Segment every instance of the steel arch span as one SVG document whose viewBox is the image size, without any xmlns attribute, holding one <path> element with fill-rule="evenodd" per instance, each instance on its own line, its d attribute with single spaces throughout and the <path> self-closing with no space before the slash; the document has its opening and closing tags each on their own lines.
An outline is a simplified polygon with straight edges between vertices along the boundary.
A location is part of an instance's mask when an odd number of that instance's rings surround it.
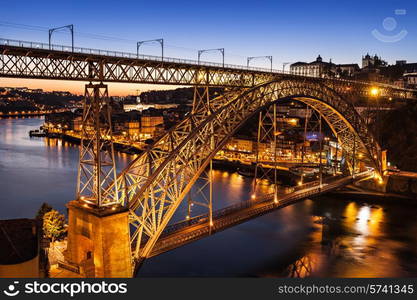
<svg viewBox="0 0 417 300">
<path fill-rule="evenodd" d="M 243 124 L 255 114 L 275 102 L 290 98 L 303 102 L 318 112 L 327 122 L 338 140 L 346 156 L 352 171 L 356 159 L 361 160 L 381 174 L 381 151 L 379 146 L 362 119 L 351 104 L 345 100 L 334 90 L 318 82 L 307 80 L 287 80 L 277 79 L 246 90 L 232 90 L 206 103 L 201 103 L 193 113 L 163 136 L 138 157 L 118 176 L 117 183 L 121 203 L 130 209 L 131 238 L 133 259 L 138 262 L 149 256 L 156 242 L 181 202 L 214 156 Z"/>
</svg>

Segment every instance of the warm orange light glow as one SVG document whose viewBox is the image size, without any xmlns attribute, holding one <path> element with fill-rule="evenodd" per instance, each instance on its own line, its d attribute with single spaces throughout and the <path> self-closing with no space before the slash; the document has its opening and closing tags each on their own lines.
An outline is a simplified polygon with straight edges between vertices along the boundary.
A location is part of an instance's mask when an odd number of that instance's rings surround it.
<svg viewBox="0 0 417 300">
<path fill-rule="evenodd" d="M 377 96 L 379 93 L 379 89 L 376 87 L 372 87 L 374 88 L 371 88 L 370 92 L 372 96 Z"/>
</svg>

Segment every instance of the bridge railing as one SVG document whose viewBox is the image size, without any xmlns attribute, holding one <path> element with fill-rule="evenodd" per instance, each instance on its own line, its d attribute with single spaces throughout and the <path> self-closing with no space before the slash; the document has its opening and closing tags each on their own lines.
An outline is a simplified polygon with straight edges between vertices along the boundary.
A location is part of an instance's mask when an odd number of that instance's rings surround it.
<svg viewBox="0 0 417 300">
<path fill-rule="evenodd" d="M 265 194 L 260 198 L 247 200 L 215 211 L 213 211 L 213 219 L 219 218 L 233 212 L 241 210 L 266 201 L 270 201 L 273 197 L 273 194 Z M 166 235 L 179 230 L 188 226 L 206 222 L 208 222 L 209 214 L 203 214 L 198 216 L 167 226 L 163 232 L 162 236 Z"/>
<path fill-rule="evenodd" d="M 257 198 L 244 201 L 218 210 L 213 212 L 213 219 L 217 219 L 234 212 L 251 207 L 258 204 L 271 201 L 274 196 L 273 192 Z M 296 198 L 304 197 L 316 193 L 317 191 L 311 188 L 315 187 L 320 191 L 322 188 L 318 179 L 295 187 L 285 194 L 284 193 L 285 200 L 280 200 L 281 204 L 292 201 Z M 163 230 L 162 236 L 168 235 L 181 229 L 192 225 L 201 224 L 208 222 L 209 214 L 203 214 L 168 226 Z M 339 182 L 343 183 L 355 179 L 361 179 L 373 175 L 374 170 L 369 170 L 355 174 L 355 176 L 342 177 L 340 176 L 333 176 L 323 179 L 323 184 L 327 185 L 332 183 Z M 304 190 L 309 190 L 304 193 L 298 193 Z M 292 193 L 294 197 L 291 196 Z"/>
</svg>

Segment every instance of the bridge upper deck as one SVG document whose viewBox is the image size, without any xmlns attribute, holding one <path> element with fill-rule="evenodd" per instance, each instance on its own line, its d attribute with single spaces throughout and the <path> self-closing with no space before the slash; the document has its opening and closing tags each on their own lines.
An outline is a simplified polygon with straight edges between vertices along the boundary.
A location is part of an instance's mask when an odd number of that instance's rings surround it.
<svg viewBox="0 0 417 300">
<path fill-rule="evenodd" d="M 329 86 L 350 87 L 368 90 L 370 86 L 377 86 L 388 93 L 395 92 L 404 96 L 414 95 L 415 90 L 400 88 L 389 84 L 342 79 L 307 76 L 303 76 L 277 70 L 239 65 L 218 63 L 147 55 L 141 55 L 125 52 L 56 45 L 35 42 L 6 39 L 0 39 L 0 76 L 5 77 L 48 79 L 92 81 L 142 83 L 178 85 L 201 85 L 223 87 L 250 87 L 280 77 L 284 80 L 313 80 L 320 81 Z"/>
</svg>

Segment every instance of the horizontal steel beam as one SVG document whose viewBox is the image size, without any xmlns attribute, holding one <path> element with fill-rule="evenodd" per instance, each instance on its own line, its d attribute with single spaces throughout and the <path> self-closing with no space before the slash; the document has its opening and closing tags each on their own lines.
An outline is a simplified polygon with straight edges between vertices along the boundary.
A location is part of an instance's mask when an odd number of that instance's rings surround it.
<svg viewBox="0 0 417 300">
<path fill-rule="evenodd" d="M 38 43 L 14 41 L 0 39 L 0 77 L 81 81 L 133 83 L 160 84 L 190 86 L 235 87 L 241 88 L 250 87 L 279 78 L 286 79 L 314 81 L 322 83 L 342 94 L 369 95 L 370 87 L 375 86 L 379 88 L 381 96 L 416 98 L 416 90 L 402 89 L 391 85 L 341 79 L 312 77 L 290 74 L 281 72 L 235 65 L 223 65 L 212 63 L 170 58 L 165 58 L 150 56 L 139 56 L 121 52 L 79 48 L 71 52 L 71 47 L 51 45 L 54 47 L 49 49 Z"/>
</svg>

